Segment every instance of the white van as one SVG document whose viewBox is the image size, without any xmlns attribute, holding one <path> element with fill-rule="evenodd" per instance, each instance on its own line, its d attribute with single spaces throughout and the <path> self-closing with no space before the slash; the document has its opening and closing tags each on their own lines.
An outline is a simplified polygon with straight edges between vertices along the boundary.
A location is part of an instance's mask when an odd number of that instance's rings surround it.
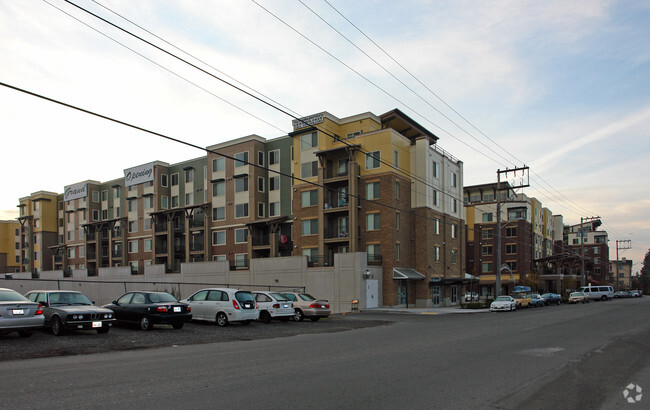
<svg viewBox="0 0 650 410">
<path fill-rule="evenodd" d="M 232 322 L 239 322 L 244 325 L 246 325 L 259 318 L 259 308 L 251 292 L 232 288 L 206 288 L 198 291 L 181 302 L 190 304 L 192 311 L 192 319 L 211 321 L 222 327 L 226 326 Z"/>
<path fill-rule="evenodd" d="M 613 299 L 614 295 L 614 291 L 612 286 L 589 286 L 585 287 L 581 287 L 578 291 L 583 292 L 592 300 L 602 300 L 604 301 L 609 299 Z"/>
</svg>

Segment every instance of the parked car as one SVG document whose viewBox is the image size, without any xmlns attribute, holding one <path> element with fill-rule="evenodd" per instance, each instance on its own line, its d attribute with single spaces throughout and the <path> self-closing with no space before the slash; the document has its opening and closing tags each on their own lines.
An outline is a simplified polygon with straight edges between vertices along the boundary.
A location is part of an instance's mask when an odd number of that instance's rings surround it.
<svg viewBox="0 0 650 410">
<path fill-rule="evenodd" d="M 643 295 L 642 291 L 641 290 L 637 290 L 635 289 L 630 291 L 632 295 L 632 297 L 642 297 Z"/>
<path fill-rule="evenodd" d="M 8 334 L 14 331 L 18 332 L 20 337 L 28 337 L 32 335 L 34 329 L 41 328 L 44 324 L 43 307 L 39 304 L 31 301 L 12 289 L 0 288 L 0 334 Z"/>
<path fill-rule="evenodd" d="M 58 291 L 37 290 L 28 292 L 25 296 L 31 301 L 41 304 L 44 308 L 45 326 L 50 328 L 55 336 L 62 336 L 66 330 L 96 330 L 99 334 L 107 333 L 115 320 L 112 310 L 96 306 L 88 298 L 85 294 L 75 291 Z"/>
<path fill-rule="evenodd" d="M 505 296 L 498 296 L 490 305 L 489 309 L 491 312 L 498 311 L 514 311 L 517 309 L 517 305 L 516 301 L 512 296 L 508 296 L 504 295 Z"/>
<path fill-rule="evenodd" d="M 188 304 L 179 302 L 174 296 L 166 292 L 144 291 L 132 291 L 121 296 L 110 304 L 102 306 L 113 311 L 115 319 L 120 322 L 129 323 L 137 323 L 142 330 L 151 330 L 154 324 L 170 324 L 176 329 L 181 329 L 185 323 L 190 321 L 192 317 L 191 308 Z"/>
<path fill-rule="evenodd" d="M 558 305 L 561 304 L 561 297 L 559 294 L 553 293 L 546 293 L 541 295 L 541 297 L 544 301 L 545 305 L 549 305 L 554 304 Z"/>
<path fill-rule="evenodd" d="M 531 298 L 531 305 L 529 306 L 536 307 L 544 307 L 545 303 L 540 294 L 532 294 L 526 295 Z"/>
<path fill-rule="evenodd" d="M 256 302 L 251 292 L 243 290 L 231 288 L 206 288 L 198 291 L 181 301 L 188 304 L 192 307 L 193 319 L 214 322 L 223 328 L 232 322 L 239 322 L 246 325 L 259 318 L 259 310 Z"/>
<path fill-rule="evenodd" d="M 306 317 L 313 321 L 317 321 L 321 318 L 326 318 L 331 314 L 330 305 L 327 300 L 317 299 L 310 295 L 305 293 L 289 292 L 283 292 L 284 295 L 293 302 L 294 312 L 293 320 L 298 322 L 302 321 Z"/>
<path fill-rule="evenodd" d="M 614 298 L 625 298 L 629 297 L 628 293 L 626 291 L 620 290 L 614 292 Z"/>
<path fill-rule="evenodd" d="M 273 319 L 278 319 L 284 322 L 288 321 L 295 314 L 292 301 L 284 295 L 280 293 L 274 292 L 254 291 L 252 293 L 258 305 L 259 311 L 259 320 L 264 323 L 269 323 Z"/>
<path fill-rule="evenodd" d="M 569 297 L 568 302 L 571 303 L 577 303 L 579 302 L 584 303 L 588 303 L 589 301 L 589 296 L 583 292 L 572 292 Z"/>
<path fill-rule="evenodd" d="M 600 300 L 605 301 L 614 298 L 614 291 L 612 286 L 586 286 L 578 289 L 578 291 L 584 293 L 592 300 Z"/>
<path fill-rule="evenodd" d="M 513 293 L 512 296 L 515 299 L 517 306 L 518 309 L 525 307 L 530 307 L 532 304 L 532 299 L 529 295 L 521 293 Z"/>
<path fill-rule="evenodd" d="M 466 293 L 463 297 L 465 302 L 476 302 L 479 300 L 479 296 L 478 293 L 474 292 L 470 292 L 472 293 Z"/>
</svg>

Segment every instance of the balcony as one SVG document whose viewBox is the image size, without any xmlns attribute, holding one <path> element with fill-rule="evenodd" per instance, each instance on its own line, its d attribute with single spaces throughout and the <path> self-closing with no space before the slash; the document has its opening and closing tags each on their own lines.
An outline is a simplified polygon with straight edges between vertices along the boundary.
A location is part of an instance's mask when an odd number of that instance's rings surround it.
<svg viewBox="0 0 650 410">
<path fill-rule="evenodd" d="M 338 227 L 334 227 L 330 228 L 326 228 L 325 232 L 324 233 L 324 239 L 327 240 L 338 240 L 347 241 L 349 238 L 349 233 L 348 231 L 343 229 L 339 229 Z"/>
<path fill-rule="evenodd" d="M 259 234 L 252 236 L 252 245 L 253 247 L 260 246 L 270 246 L 270 236 L 267 234 Z"/>
<path fill-rule="evenodd" d="M 199 216 L 195 215 L 194 217 L 190 219 L 189 223 L 189 227 L 192 228 L 200 228 L 204 227 L 205 220 L 205 216 Z"/>
<path fill-rule="evenodd" d="M 324 179 L 328 179 L 339 178 L 347 177 L 349 173 L 347 164 L 344 165 L 329 167 L 324 168 Z"/>
<path fill-rule="evenodd" d="M 204 245 L 201 241 L 201 243 L 198 243 L 190 244 L 190 252 L 193 252 L 204 251 Z"/>
</svg>

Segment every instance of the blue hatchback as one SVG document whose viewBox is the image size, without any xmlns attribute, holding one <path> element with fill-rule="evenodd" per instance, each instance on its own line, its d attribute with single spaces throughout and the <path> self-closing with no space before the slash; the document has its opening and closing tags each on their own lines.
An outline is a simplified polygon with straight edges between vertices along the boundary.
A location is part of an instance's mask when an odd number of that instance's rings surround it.
<svg viewBox="0 0 650 410">
<path fill-rule="evenodd" d="M 559 294 L 553 293 L 546 293 L 541 295 L 541 297 L 544 301 L 545 305 L 555 304 L 557 305 L 561 304 L 561 297 Z"/>
</svg>

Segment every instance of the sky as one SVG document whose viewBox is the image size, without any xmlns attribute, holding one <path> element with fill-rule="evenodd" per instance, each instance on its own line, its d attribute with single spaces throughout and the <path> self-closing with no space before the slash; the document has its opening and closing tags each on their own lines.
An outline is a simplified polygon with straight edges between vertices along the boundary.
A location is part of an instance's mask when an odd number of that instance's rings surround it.
<svg viewBox="0 0 650 410">
<path fill-rule="evenodd" d="M 273 106 L 298 117 L 326 111 L 340 118 L 365 112 L 379 115 L 397 107 L 439 137 L 438 145 L 464 163 L 464 186 L 495 182 L 498 169 L 530 166 L 530 185 L 521 192 L 539 200 L 555 214 L 562 214 L 565 224 L 578 224 L 581 217 L 601 217 L 610 240 L 610 259 L 616 259 L 616 240 L 632 240 L 632 249 L 619 251 L 619 256 L 634 260 L 636 272 L 650 246 L 650 47 L 650 3 L 642 0 L 456 1 L 371 1 L 315 0 L 151 1 L 73 0 L 75 4 L 193 64 L 194 68 L 62 0 L 0 1 L 0 82 L 203 147 L 253 134 L 272 139 L 291 132 L 291 117 Z M 77 111 L 1 85 L 0 90 L 0 219 L 15 219 L 20 198 L 40 190 L 62 192 L 64 186 L 87 180 L 106 181 L 122 177 L 124 169 L 157 160 L 173 164 L 205 155 L 203 151 Z M 268 105 L 235 89 L 224 80 L 270 103 Z"/>
</svg>

